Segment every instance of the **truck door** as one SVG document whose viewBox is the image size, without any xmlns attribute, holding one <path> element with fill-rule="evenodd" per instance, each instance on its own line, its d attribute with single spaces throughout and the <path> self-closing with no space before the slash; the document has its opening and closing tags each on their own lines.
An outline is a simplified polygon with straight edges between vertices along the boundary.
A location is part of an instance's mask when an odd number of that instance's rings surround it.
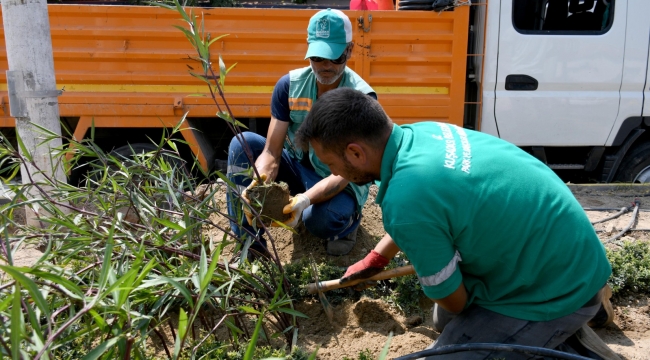
<svg viewBox="0 0 650 360">
<path fill-rule="evenodd" d="M 627 0 L 501 0 L 498 49 L 498 59 L 495 95 L 495 115 L 499 136 L 517 145 L 575 146 L 604 145 L 619 111 L 620 89 L 622 80 Z"/>
</svg>

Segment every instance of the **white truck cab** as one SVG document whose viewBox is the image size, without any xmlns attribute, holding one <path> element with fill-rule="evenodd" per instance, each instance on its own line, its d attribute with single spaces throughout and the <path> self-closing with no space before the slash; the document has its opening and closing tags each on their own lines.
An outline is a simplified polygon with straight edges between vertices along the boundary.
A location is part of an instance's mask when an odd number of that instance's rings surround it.
<svg viewBox="0 0 650 360">
<path fill-rule="evenodd" d="M 473 53 L 480 54 L 485 40 L 484 56 L 475 56 L 473 65 L 482 101 L 481 109 L 473 125 L 481 130 L 509 141 L 527 150 L 559 172 L 577 170 L 592 180 L 603 181 L 650 182 L 650 91 L 649 53 L 650 43 L 650 0 L 489 0 L 486 6 L 476 6 L 473 27 L 475 38 Z M 484 22 L 487 11 L 487 27 Z"/>
</svg>

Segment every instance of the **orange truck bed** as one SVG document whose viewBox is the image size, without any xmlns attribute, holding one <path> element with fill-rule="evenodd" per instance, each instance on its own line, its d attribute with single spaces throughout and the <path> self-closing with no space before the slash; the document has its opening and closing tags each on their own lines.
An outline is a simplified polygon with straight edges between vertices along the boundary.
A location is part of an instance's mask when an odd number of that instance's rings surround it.
<svg viewBox="0 0 650 360">
<path fill-rule="evenodd" d="M 199 64 L 189 59 L 194 53 L 185 36 L 171 25 L 185 25 L 177 12 L 150 6 L 48 5 L 50 21 L 57 88 L 65 90 L 59 98 L 60 116 L 78 119 L 74 133 L 77 139 L 83 138 L 93 121 L 97 132 L 104 128 L 148 128 L 173 127 L 187 110 L 191 118 L 207 118 L 222 121 L 215 116 L 217 110 L 210 97 L 197 97 L 190 94 L 208 94 L 206 84 L 188 74 L 188 65 L 199 70 Z M 463 121 L 469 6 L 442 13 L 422 11 L 345 11 L 352 21 L 354 32 L 355 52 L 348 65 L 375 88 L 380 102 L 396 123 L 407 123 L 425 120 L 437 120 L 461 125 Z M 226 79 L 226 97 L 236 117 L 270 119 L 270 100 L 273 87 L 278 79 L 292 69 L 309 65 L 303 58 L 307 48 L 306 31 L 308 20 L 317 10 L 238 8 L 193 8 L 193 13 L 204 18 L 206 31 L 215 36 L 230 34 L 211 46 L 214 60 L 220 53 L 227 66 L 238 63 Z M 216 153 L 197 131 L 186 129 L 182 134 L 204 168 L 209 168 Z M 0 73 L 0 127 L 14 127 L 14 119 L 10 116 L 5 71 Z M 0 67 L 8 69 L 3 30 L 0 39 Z"/>
</svg>

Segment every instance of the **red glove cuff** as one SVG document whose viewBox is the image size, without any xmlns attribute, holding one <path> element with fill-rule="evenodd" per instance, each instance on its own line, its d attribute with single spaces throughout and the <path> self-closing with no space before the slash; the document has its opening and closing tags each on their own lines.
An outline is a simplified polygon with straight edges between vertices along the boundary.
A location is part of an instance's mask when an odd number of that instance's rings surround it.
<svg viewBox="0 0 650 360">
<path fill-rule="evenodd" d="M 373 250 L 362 260 L 365 266 L 366 267 L 383 268 L 388 265 L 388 264 L 390 260 L 377 252 Z"/>
<path fill-rule="evenodd" d="M 354 274 L 369 268 L 378 268 L 382 269 L 391 261 L 374 250 L 372 250 L 365 258 L 359 261 L 348 268 L 344 276 L 346 278 Z"/>
</svg>

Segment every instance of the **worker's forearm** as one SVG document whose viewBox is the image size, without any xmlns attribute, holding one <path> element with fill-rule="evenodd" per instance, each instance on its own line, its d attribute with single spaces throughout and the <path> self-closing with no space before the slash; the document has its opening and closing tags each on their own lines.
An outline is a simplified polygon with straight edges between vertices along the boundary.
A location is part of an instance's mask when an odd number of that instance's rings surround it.
<svg viewBox="0 0 650 360">
<path fill-rule="evenodd" d="M 266 143 L 262 152 L 256 160 L 255 164 L 261 175 L 263 173 L 268 175 L 267 181 L 274 181 L 277 175 L 282 155 L 283 144 L 288 128 L 288 122 L 280 121 L 273 117 L 272 117 L 267 136 Z"/>
<path fill-rule="evenodd" d="M 345 188 L 349 182 L 340 176 L 330 175 L 322 180 L 316 184 L 311 188 L 304 193 L 310 200 L 311 204 L 319 203 L 330 199 L 345 189 Z"/>
<path fill-rule="evenodd" d="M 394 242 L 390 235 L 386 234 L 375 247 L 374 249 L 376 252 L 389 259 L 392 259 L 400 250 L 398 246 Z"/>
</svg>

